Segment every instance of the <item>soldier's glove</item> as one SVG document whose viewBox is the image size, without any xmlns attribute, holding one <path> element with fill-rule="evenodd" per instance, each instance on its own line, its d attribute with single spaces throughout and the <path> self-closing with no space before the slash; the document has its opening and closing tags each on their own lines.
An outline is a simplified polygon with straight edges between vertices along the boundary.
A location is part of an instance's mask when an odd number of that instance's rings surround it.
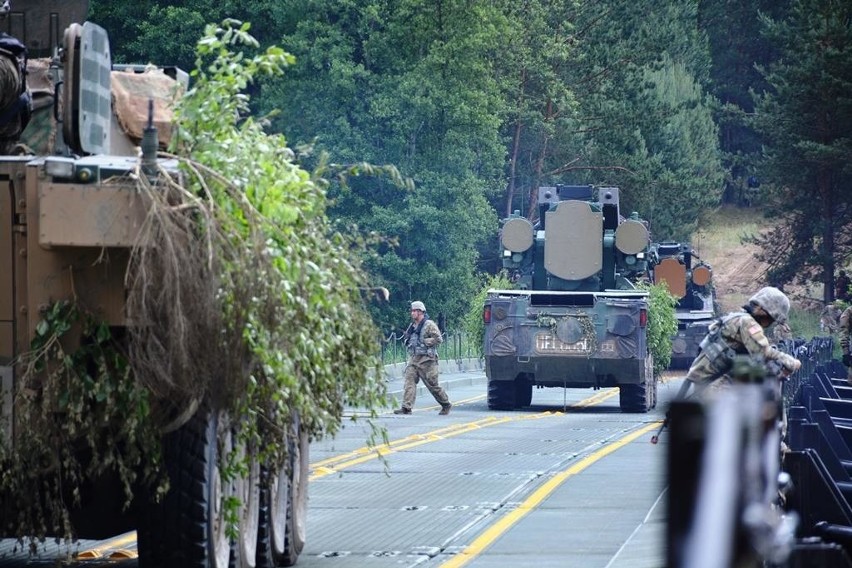
<svg viewBox="0 0 852 568">
<path fill-rule="evenodd" d="M 844 366 L 848 367 L 852 367 L 852 354 L 848 353 L 844 353 L 842 357 L 842 362 Z"/>
<path fill-rule="evenodd" d="M 800 360 L 797 359 L 793 359 L 793 363 L 789 366 L 786 367 L 787 371 L 788 371 L 788 375 L 794 373 L 800 369 L 802 364 Z"/>
</svg>

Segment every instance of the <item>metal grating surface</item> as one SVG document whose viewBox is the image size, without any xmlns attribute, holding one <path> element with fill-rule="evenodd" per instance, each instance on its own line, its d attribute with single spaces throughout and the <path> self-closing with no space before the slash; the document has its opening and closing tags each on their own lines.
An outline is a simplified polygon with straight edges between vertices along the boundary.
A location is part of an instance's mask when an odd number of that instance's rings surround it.
<svg viewBox="0 0 852 568">
<path fill-rule="evenodd" d="M 452 424 L 460 426 L 490 417 L 511 420 L 433 439 L 406 450 L 387 454 L 388 470 L 378 460 L 364 462 L 312 482 L 308 526 L 308 549 L 299 564 L 310 567 L 437 566 L 462 549 L 496 521 L 514 509 L 548 479 L 636 427 L 659 420 L 671 389 L 664 385 L 660 389 L 660 409 L 646 415 L 619 413 L 617 396 L 606 401 L 612 406 L 572 409 L 566 414 L 533 418 L 545 410 L 560 411 L 559 398 L 551 405 L 546 398 L 532 409 L 506 413 L 489 411 L 483 401 L 471 403 L 441 423 L 426 412 L 380 419 L 387 427 L 392 442 Z M 666 438 L 659 446 L 650 446 L 647 435 L 614 452 L 568 480 L 468 566 L 607 566 L 636 567 L 665 565 L 661 541 L 664 533 L 663 503 L 659 500 Z M 333 442 L 337 447 L 358 448 L 359 439 L 345 431 Z"/>
<path fill-rule="evenodd" d="M 410 416 L 383 415 L 376 420 L 387 427 L 389 439 L 397 443 L 423 441 L 404 450 L 387 454 L 388 470 L 380 460 L 370 459 L 318 477 L 310 483 L 307 544 L 298 564 L 302 568 L 378 568 L 408 566 L 437 567 L 508 514 L 548 480 L 630 430 L 662 418 L 663 410 L 679 385 L 661 385 L 659 409 L 646 415 L 620 414 L 617 395 L 594 406 L 577 406 L 561 415 L 563 399 L 572 405 L 604 391 L 545 389 L 534 391 L 534 408 L 511 412 L 490 412 L 483 399 L 484 383 L 454 389 L 450 399 L 460 403 L 448 417 L 436 417 L 437 408 L 428 393 L 419 395 L 416 412 Z M 538 568 L 571 566 L 623 568 L 647 568 L 664 566 L 665 503 L 658 497 L 663 482 L 666 436 L 659 446 L 650 446 L 647 435 L 623 447 L 569 478 L 467 566 L 482 567 L 534 566 Z M 366 421 L 347 422 L 336 438 L 311 444 L 311 464 L 340 457 L 365 447 L 369 429 Z M 54 565 L 48 561 L 103 544 L 90 540 L 68 545 L 44 544 L 37 560 L 28 565 Z M 3 552 L 15 542 L 0 540 L 0 566 L 5 566 Z M 464 428 L 468 425 L 490 419 L 506 423 Z M 138 562 L 129 559 L 119 565 L 131 568 Z M 102 560 L 85 562 L 81 565 L 107 565 Z M 535 417 L 545 411 L 556 411 L 558 415 Z"/>
<path fill-rule="evenodd" d="M 472 509 L 479 507 L 484 503 L 491 503 L 506 499 L 538 476 L 534 474 L 523 474 L 499 475 L 489 474 L 468 476 L 451 473 L 425 476 L 408 474 L 387 476 L 375 474 L 346 474 L 343 478 L 332 481 L 318 480 L 310 488 L 309 523 L 313 518 L 313 511 L 325 509 L 363 509 L 400 510 L 406 507 L 427 507 L 433 510 L 449 507 L 466 507 Z"/>
</svg>

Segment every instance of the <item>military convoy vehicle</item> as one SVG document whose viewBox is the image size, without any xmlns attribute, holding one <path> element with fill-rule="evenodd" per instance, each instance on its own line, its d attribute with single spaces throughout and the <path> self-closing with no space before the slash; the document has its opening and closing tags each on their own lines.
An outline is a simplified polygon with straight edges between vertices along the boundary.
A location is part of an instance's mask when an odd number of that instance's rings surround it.
<svg viewBox="0 0 852 568">
<path fill-rule="evenodd" d="M 695 255 L 691 245 L 684 243 L 665 242 L 652 244 L 650 266 L 653 283 L 665 285 L 678 301 L 675 308 L 678 329 L 672 340 L 672 353 L 669 369 L 687 369 L 698 354 L 700 343 L 707 333 L 712 322 L 719 315 L 716 306 L 711 267 Z"/>
<path fill-rule="evenodd" d="M 154 98 L 160 87 L 134 80 L 134 70 L 119 71 L 112 68 L 108 36 L 103 29 L 89 22 L 79 25 L 68 20 L 86 12 L 85 2 L 47 2 L 34 0 L 12 8 L 4 24 L 35 50 L 50 47 L 55 55 L 49 61 L 30 57 L 28 64 L 34 111 L 13 155 L 0 156 L 0 316 L 0 449 L 13 447 L 19 437 L 21 395 L 39 395 L 20 392 L 26 356 L 49 308 L 69 299 L 93 308 L 116 337 L 134 323 L 125 308 L 128 255 L 146 215 L 145 204 L 131 178 L 138 165 L 137 148 L 141 141 L 143 163 L 171 168 L 175 165 L 157 158 L 158 141 L 155 118 L 162 118 L 162 100 Z M 102 539 L 138 528 L 139 565 L 161 567 L 289 566 L 295 563 L 304 544 L 308 463 L 308 437 L 294 417 L 291 432 L 280 433 L 280 443 L 289 447 L 289 461 L 277 471 L 262 471 L 254 462 L 234 479 L 226 480 L 220 469 L 227 418 L 202 404 L 176 417 L 163 437 L 162 463 L 170 479 L 170 489 L 157 499 L 138 494 L 129 508 L 122 507 L 126 494 L 116 479 L 106 476 L 88 480 L 68 502 L 73 538 Z M 14 527 L 22 512 L 15 509 L 15 499 L 0 494 L 0 537 L 46 536 L 19 534 Z M 224 507 L 224 500 L 237 496 L 238 509 Z M 55 420 L 74 420 L 57 409 Z M 160 77 L 152 83 L 170 82 L 174 87 L 175 79 Z M 39 125 L 48 125 L 49 133 L 38 132 Z M 236 526 L 228 531 L 227 513 Z M 35 38 L 33 32 L 42 29 L 46 34 Z M 79 332 L 70 340 L 85 341 Z"/>
<path fill-rule="evenodd" d="M 493 409 L 513 409 L 530 405 L 534 387 L 585 388 L 620 387 L 620 408 L 626 412 L 646 412 L 656 405 L 657 383 L 647 342 L 649 292 L 635 288 L 634 281 L 647 274 L 650 237 L 645 223 L 634 214 L 624 219 L 619 210 L 619 188 L 559 185 L 538 188 L 538 220 L 535 224 L 517 214 L 503 221 L 501 237 L 503 266 L 516 288 L 509 290 L 488 290 L 483 312 L 485 369 L 488 381 L 488 406 Z"/>
</svg>

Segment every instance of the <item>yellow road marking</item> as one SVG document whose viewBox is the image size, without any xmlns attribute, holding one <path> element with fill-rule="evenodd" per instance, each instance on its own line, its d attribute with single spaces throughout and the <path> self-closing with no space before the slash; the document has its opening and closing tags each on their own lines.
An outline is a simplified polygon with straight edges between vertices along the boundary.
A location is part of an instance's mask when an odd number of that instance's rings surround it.
<svg viewBox="0 0 852 568">
<path fill-rule="evenodd" d="M 596 451 L 547 481 L 515 509 L 508 513 L 487 529 L 467 547 L 447 561 L 441 564 L 439 568 L 460 568 L 474 559 L 492 544 L 515 524 L 537 507 L 554 491 L 570 477 L 579 473 L 599 460 L 638 438 L 642 435 L 657 428 L 662 421 L 655 421 Z"/>
<path fill-rule="evenodd" d="M 510 422 L 543 418 L 563 414 L 559 412 L 548 411 L 529 415 L 498 417 L 491 417 L 473 422 L 451 426 L 428 433 L 409 436 L 378 447 L 364 447 L 349 453 L 324 460 L 311 465 L 313 471 L 309 478 L 309 482 L 353 466 L 394 453 L 482 428 Z"/>
<path fill-rule="evenodd" d="M 313 473 L 310 480 L 326 476 L 346 468 L 386 455 L 484 427 L 515 421 L 562 415 L 562 412 L 547 411 L 542 413 L 499 418 L 493 416 L 470 423 L 452 425 L 424 434 L 413 435 L 376 448 L 365 447 L 312 464 Z M 76 557 L 80 559 L 92 559 L 101 558 L 112 549 L 107 558 L 114 559 L 138 558 L 138 551 L 119 548 L 123 545 L 134 544 L 138 538 L 135 530 L 99 543 L 100 546 L 80 552 Z M 605 401 L 618 393 L 618 388 L 610 388 L 570 406 L 577 407 L 590 406 Z M 480 395 L 459 401 L 454 404 L 462 404 L 483 399 L 486 395 Z M 566 477 L 573 475 L 617 448 L 615 447 Z M 632 438 L 624 439 L 627 443 L 642 433 L 653 429 L 645 427 Z M 577 467 L 596 454 L 578 462 Z M 468 554 L 471 547 L 459 554 Z M 655 428 L 660 422 L 651 425 Z M 441 566 L 451 566 L 447 563 Z M 605 448 L 597 453 L 604 452 Z"/>
<path fill-rule="evenodd" d="M 394 453 L 450 437 L 481 428 L 514 421 L 540 418 L 564 414 L 561 412 L 548 411 L 530 415 L 519 415 L 498 418 L 493 416 L 470 423 L 455 424 L 422 434 L 416 434 L 375 447 L 362 447 L 347 453 L 334 456 L 311 464 L 312 473 L 309 477 L 309 481 L 321 478 L 347 468 Z M 608 388 L 571 405 L 571 409 L 595 405 L 609 399 L 619 393 L 618 388 Z M 454 404 L 461 404 L 483 399 L 485 395 L 478 396 L 458 401 Z"/>
<path fill-rule="evenodd" d="M 608 388 L 590 397 L 571 405 L 573 407 L 580 407 L 591 406 L 609 399 L 619 393 L 618 388 Z"/>
</svg>

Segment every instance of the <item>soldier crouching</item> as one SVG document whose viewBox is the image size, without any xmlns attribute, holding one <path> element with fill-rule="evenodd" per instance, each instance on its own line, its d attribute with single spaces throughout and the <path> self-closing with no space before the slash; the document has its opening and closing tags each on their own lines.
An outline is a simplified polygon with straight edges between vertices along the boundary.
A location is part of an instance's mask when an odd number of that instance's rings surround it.
<svg viewBox="0 0 852 568">
<path fill-rule="evenodd" d="M 786 323 L 790 305 L 789 300 L 783 292 L 773 287 L 764 287 L 751 297 L 741 311 L 729 313 L 711 325 L 709 332 L 701 344 L 701 351 L 690 368 L 686 377 L 695 387 L 698 394 L 710 388 L 710 393 L 731 384 L 734 357 L 738 355 L 747 355 L 761 357 L 766 361 L 776 361 L 787 375 L 800 369 L 801 361 L 771 346 L 763 330 L 775 323 L 779 325 Z"/>
</svg>

